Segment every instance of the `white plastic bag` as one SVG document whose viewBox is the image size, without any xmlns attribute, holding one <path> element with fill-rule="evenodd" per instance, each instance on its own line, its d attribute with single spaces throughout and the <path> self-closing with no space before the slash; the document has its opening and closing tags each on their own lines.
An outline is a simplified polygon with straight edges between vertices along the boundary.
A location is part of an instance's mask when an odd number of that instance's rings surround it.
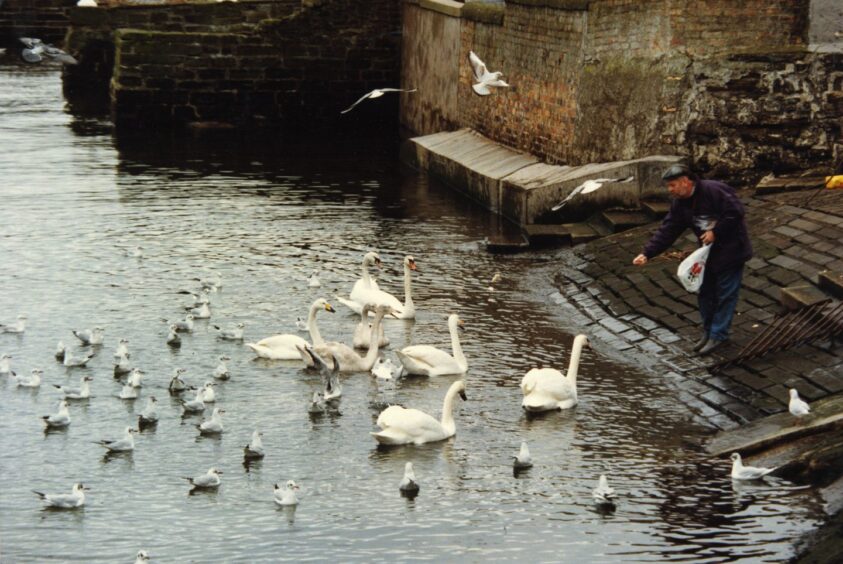
<svg viewBox="0 0 843 564">
<path fill-rule="evenodd" d="M 677 270 L 677 276 L 685 289 L 690 292 L 698 292 L 702 284 L 705 270 L 705 264 L 710 253 L 711 245 L 709 244 L 701 247 L 692 253 L 682 261 Z"/>
</svg>

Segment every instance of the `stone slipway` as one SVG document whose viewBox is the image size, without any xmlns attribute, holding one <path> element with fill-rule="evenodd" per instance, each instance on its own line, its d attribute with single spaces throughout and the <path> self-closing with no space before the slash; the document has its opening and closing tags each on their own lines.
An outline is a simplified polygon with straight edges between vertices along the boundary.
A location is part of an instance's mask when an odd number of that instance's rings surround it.
<svg viewBox="0 0 843 564">
<path fill-rule="evenodd" d="M 470 129 L 461 129 L 408 139 L 402 151 L 402 157 L 405 162 L 438 178 L 479 202 L 489 209 L 522 226 L 537 223 L 566 223 L 584 220 L 595 212 L 610 207 L 617 206 L 638 208 L 640 199 L 650 196 L 665 197 L 660 189 L 660 173 L 670 164 L 682 160 L 675 156 L 652 156 L 635 160 L 588 164 L 581 166 L 552 165 L 540 162 L 536 157 L 501 145 Z M 550 208 L 562 200 L 577 186 L 588 179 L 605 178 L 622 178 L 632 176 L 634 180 L 626 183 L 608 183 L 601 189 L 575 199 L 560 212 L 551 215 Z"/>
</svg>

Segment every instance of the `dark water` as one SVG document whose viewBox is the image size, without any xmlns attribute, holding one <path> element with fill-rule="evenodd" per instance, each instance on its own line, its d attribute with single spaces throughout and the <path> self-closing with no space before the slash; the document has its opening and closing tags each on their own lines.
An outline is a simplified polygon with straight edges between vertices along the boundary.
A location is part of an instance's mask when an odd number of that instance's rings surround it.
<svg viewBox="0 0 843 564">
<path fill-rule="evenodd" d="M 612 363 L 599 347 L 585 353 L 579 380 L 581 404 L 574 410 L 527 421 L 521 410 L 518 383 L 528 368 L 541 364 L 566 367 L 571 338 L 550 300 L 553 251 L 503 257 L 486 254 L 480 241 L 495 228 L 496 220 L 423 176 L 399 167 L 391 142 L 362 140 L 347 144 L 216 138 L 140 139 L 116 144 L 107 123 L 64 112 L 58 70 L 0 65 L 0 284 L 0 321 L 11 322 L 19 312 L 30 317 L 25 335 L 0 335 L 0 353 L 12 353 L 14 370 L 44 369 L 44 385 L 35 392 L 18 389 L 8 377 L 0 381 L 0 561 L 5 562 L 130 562 L 141 547 L 157 562 L 209 562 L 467 560 L 606 562 L 623 561 L 781 561 L 791 555 L 790 543 L 819 520 L 818 498 L 777 480 L 733 490 L 726 462 L 706 460 L 682 441 L 702 434 L 657 375 Z M 210 268 L 222 274 L 223 289 L 212 297 L 213 323 L 246 322 L 247 341 L 295 329 L 294 322 L 315 298 L 346 294 L 359 274 L 359 259 L 367 249 L 378 249 L 385 263 L 380 285 L 399 294 L 403 254 L 414 254 L 421 271 L 415 282 L 418 320 L 388 322 L 391 350 L 411 343 L 448 345 L 445 315 L 458 311 L 467 324 L 462 340 L 469 365 L 466 402 L 457 406 L 457 438 L 443 443 L 381 451 L 370 436 L 382 403 L 394 401 L 439 415 L 443 395 L 452 378 L 384 383 L 364 373 L 346 376 L 339 414 L 311 420 L 306 405 L 320 378 L 292 363 L 257 361 L 243 345 L 219 341 L 207 322 L 200 322 L 178 352 L 166 347 L 163 318 L 180 317 L 186 296 L 176 293 Z M 190 384 L 205 382 L 223 352 L 231 356 L 232 379 L 218 386 L 218 405 L 225 408 L 225 432 L 219 439 L 197 438 L 198 417 L 186 418 L 165 390 L 174 367 L 185 367 Z M 98 440 L 115 436 L 134 421 L 150 393 L 159 397 L 161 420 L 156 430 L 140 433 L 133 455 L 104 459 Z M 77 346 L 70 329 L 105 326 L 106 344 L 87 370 L 67 370 L 52 359 L 57 340 Z M 92 400 L 72 404 L 69 430 L 45 435 L 39 416 L 52 412 L 60 394 L 50 384 L 75 384 L 83 372 L 94 376 Z M 111 375 L 113 349 L 120 337 L 129 338 L 133 364 L 146 370 L 146 384 L 134 405 L 115 398 L 121 386 Z M 32 489 L 64 493 L 78 480 L 91 487 L 85 509 L 68 512 L 43 511 Z M 614 514 L 595 512 L 589 495 L 600 473 L 606 473 L 622 498 Z M 319 315 L 323 336 L 348 341 L 357 319 L 335 302 L 339 313 Z M 225 472 L 218 493 L 189 496 L 184 477 L 202 473 L 213 464 Z M 292 479 L 302 485 L 301 503 L 293 513 L 273 503 L 272 484 Z M 267 457 L 246 470 L 241 451 L 255 427 L 263 431 Z M 398 496 L 404 462 L 413 461 L 422 490 L 413 502 Z M 536 467 L 515 478 L 510 459 L 524 438 L 531 447 Z M 487 285 L 496 270 L 505 276 L 490 303 Z M 323 288 L 309 289 L 305 281 L 318 268 Z M 124 254 L 139 244 L 145 251 L 142 261 Z"/>
</svg>

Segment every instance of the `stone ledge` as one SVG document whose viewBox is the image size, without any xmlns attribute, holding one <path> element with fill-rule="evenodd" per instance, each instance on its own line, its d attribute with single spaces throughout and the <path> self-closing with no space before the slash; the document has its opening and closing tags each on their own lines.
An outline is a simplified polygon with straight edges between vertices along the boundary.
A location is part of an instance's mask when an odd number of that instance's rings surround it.
<svg viewBox="0 0 843 564">
<path fill-rule="evenodd" d="M 464 4 L 450 0 L 418 0 L 418 4 L 421 8 L 455 17 L 460 18 Z"/>
<path fill-rule="evenodd" d="M 468 20 L 495 25 L 502 25 L 504 20 L 506 7 L 503 2 L 486 2 L 477 1 L 466 3 L 462 10 L 462 17 Z"/>
<path fill-rule="evenodd" d="M 561 10 L 574 11 L 587 11 L 589 7 L 590 1 L 588 0 L 506 0 L 510 3 L 533 6 L 553 8 Z"/>
</svg>

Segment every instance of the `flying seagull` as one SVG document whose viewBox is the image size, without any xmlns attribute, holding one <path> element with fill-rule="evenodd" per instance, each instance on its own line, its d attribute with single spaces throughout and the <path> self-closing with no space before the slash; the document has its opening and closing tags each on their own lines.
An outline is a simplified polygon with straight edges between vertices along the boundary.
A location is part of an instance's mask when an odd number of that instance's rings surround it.
<svg viewBox="0 0 843 564">
<path fill-rule="evenodd" d="M 485 64 L 472 50 L 469 54 L 469 60 L 473 71 L 474 79 L 478 82 L 472 85 L 473 90 L 479 95 L 486 96 L 491 94 L 489 87 L 509 87 L 510 85 L 501 80 L 502 72 L 498 71 L 490 73 Z"/>
<path fill-rule="evenodd" d="M 43 61 L 45 57 L 67 64 L 79 64 L 76 59 L 64 51 L 51 45 L 44 43 L 41 39 L 35 38 L 21 37 L 20 40 L 25 46 L 21 53 L 21 58 L 28 63 L 38 63 Z"/>
<path fill-rule="evenodd" d="M 375 89 L 361 97 L 348 108 L 339 113 L 344 114 L 350 111 L 356 106 L 365 100 L 378 98 L 389 92 L 406 92 L 408 93 L 417 91 L 417 89 L 407 89 L 385 88 Z"/>
<path fill-rule="evenodd" d="M 606 183 L 625 183 L 633 181 L 635 176 L 628 176 L 628 177 L 617 179 L 603 178 L 586 180 L 583 184 L 578 186 L 561 202 L 551 208 L 552 211 L 557 211 L 563 207 L 573 198 L 582 194 L 587 194 L 595 191 L 602 187 Z"/>
</svg>

